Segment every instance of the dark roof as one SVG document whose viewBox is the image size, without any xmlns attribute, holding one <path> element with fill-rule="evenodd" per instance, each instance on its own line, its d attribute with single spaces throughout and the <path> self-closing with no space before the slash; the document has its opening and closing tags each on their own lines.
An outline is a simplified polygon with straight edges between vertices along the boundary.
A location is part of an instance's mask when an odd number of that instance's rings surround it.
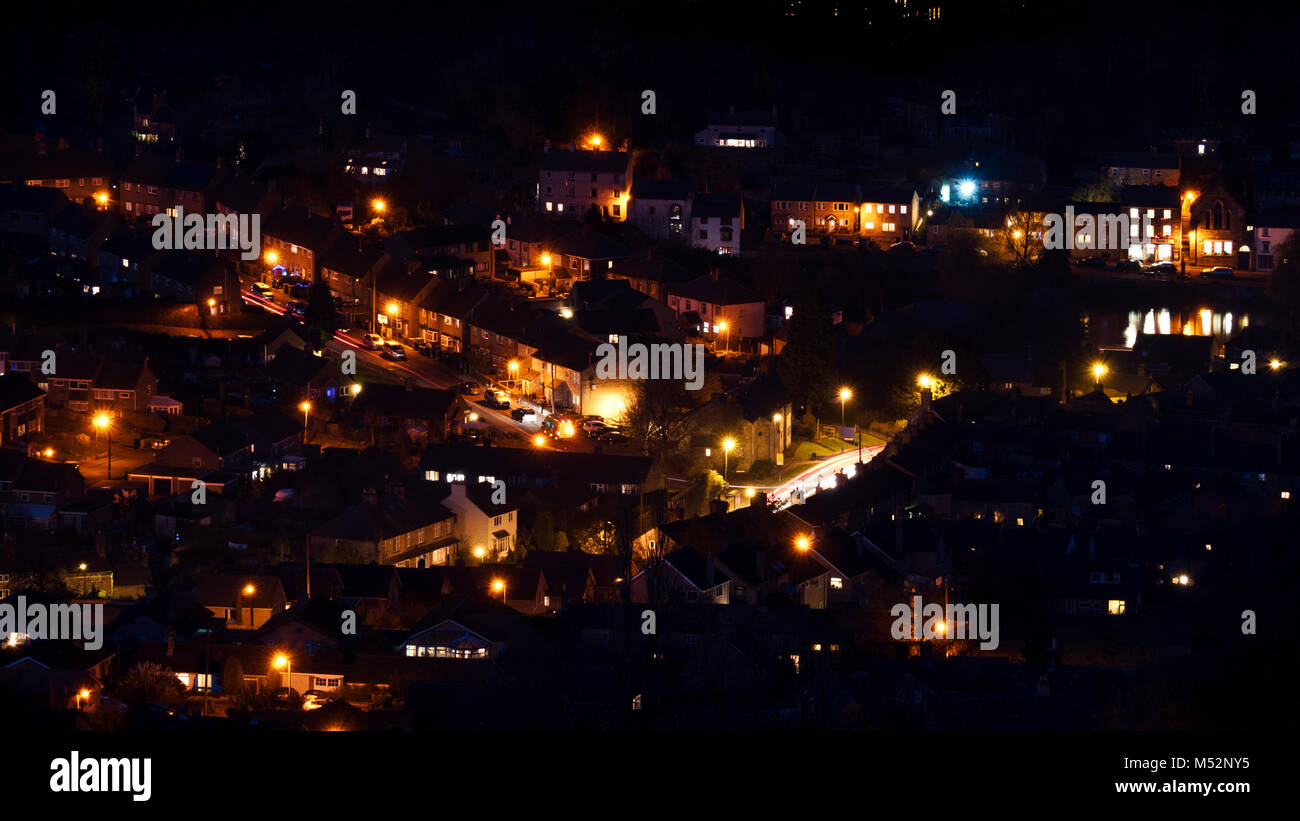
<svg viewBox="0 0 1300 821">
<path fill-rule="evenodd" d="M 1180 167 L 1180 157 L 1176 154 L 1137 152 L 1108 152 L 1100 155 L 1099 159 L 1101 167 L 1177 169 Z"/>
<path fill-rule="evenodd" d="M 641 456 L 511 448 L 484 447 L 455 444 L 430 445 L 423 455 L 421 465 L 444 472 L 500 476 L 505 472 L 544 481 L 553 481 L 560 477 L 572 477 L 588 483 L 607 484 L 640 484 L 646 481 L 653 465 L 653 458 Z"/>
<path fill-rule="evenodd" d="M 385 416 L 432 419 L 445 418 L 457 402 L 458 394 L 449 390 L 414 387 L 380 383 L 368 383 L 354 401 L 354 407 L 360 410 L 371 410 Z"/>
<path fill-rule="evenodd" d="M 544 153 L 540 162 L 540 169 L 555 171 L 570 171 L 590 173 L 627 173 L 630 168 L 630 155 L 624 152 L 580 150 L 552 150 Z"/>
<path fill-rule="evenodd" d="M 689 182 L 674 180 L 639 180 L 633 185 L 631 195 L 633 199 L 680 200 L 690 200 L 692 192 L 692 186 Z"/>
<path fill-rule="evenodd" d="M 0 411 L 6 410 L 31 401 L 39 397 L 44 396 L 44 392 L 30 381 L 25 375 L 17 373 L 7 373 L 0 376 Z"/>
<path fill-rule="evenodd" d="M 623 244 L 585 226 L 581 230 L 570 233 L 553 242 L 552 251 L 559 254 L 574 256 L 586 259 L 613 259 L 631 256 L 632 252 Z"/>
<path fill-rule="evenodd" d="M 112 362 L 107 362 L 94 379 L 94 387 L 103 389 L 124 390 L 134 390 L 147 367 L 146 363 Z"/>
<path fill-rule="evenodd" d="M 707 219 L 715 217 L 726 219 L 738 218 L 742 210 L 741 198 L 732 194 L 698 194 L 693 205 L 691 215 L 692 219 Z"/>
<path fill-rule="evenodd" d="M 220 169 L 215 165 L 191 161 L 179 161 L 170 156 L 145 154 L 134 158 L 123 173 L 123 180 L 192 191 L 206 192 L 219 178 Z"/>
<path fill-rule="evenodd" d="M 300 208 L 280 210 L 272 215 L 263 229 L 263 235 L 309 249 L 315 253 L 324 253 L 327 249 L 327 245 L 342 234 L 341 229 L 332 221 L 324 217 L 309 213 Z"/>
<path fill-rule="evenodd" d="M 688 281 L 695 276 L 692 272 L 666 257 L 649 252 L 617 261 L 609 271 L 608 275 L 659 282 L 667 284 Z"/>
<path fill-rule="evenodd" d="M 718 305 L 732 305 L 759 302 L 764 302 L 763 298 L 752 290 L 731 279 L 721 277 L 717 279 L 704 275 L 687 282 L 671 285 L 669 290 L 672 294 L 691 299 Z"/>
<path fill-rule="evenodd" d="M 209 424 L 194 431 L 190 436 L 220 457 L 224 457 L 248 447 L 251 443 L 249 436 L 238 426 L 234 423 L 229 421 L 220 421 Z"/>
</svg>

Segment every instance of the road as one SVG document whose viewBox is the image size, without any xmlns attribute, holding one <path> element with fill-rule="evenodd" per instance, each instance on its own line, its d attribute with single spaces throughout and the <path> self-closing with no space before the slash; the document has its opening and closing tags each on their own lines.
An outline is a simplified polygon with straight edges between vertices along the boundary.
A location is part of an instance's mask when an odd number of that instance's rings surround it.
<svg viewBox="0 0 1300 821">
<path fill-rule="evenodd" d="M 836 474 L 844 473 L 849 479 L 855 474 L 859 463 L 859 452 L 855 447 L 817 462 L 773 489 L 755 488 L 768 490 L 769 505 L 778 510 L 801 502 L 819 490 L 834 488 Z M 861 448 L 861 460 L 864 465 L 886 448 L 884 444 Z M 743 489 L 747 486 L 735 485 L 732 489 Z"/>
<path fill-rule="evenodd" d="M 419 386 L 452 390 L 470 376 L 457 371 L 442 363 L 408 349 L 408 361 L 396 361 L 384 358 L 374 351 L 365 350 L 357 336 L 338 330 L 326 346 L 331 353 L 340 354 L 347 349 L 355 351 L 359 361 L 383 370 L 399 379 L 412 380 Z M 481 393 L 464 396 L 474 407 L 482 422 L 504 433 L 515 434 L 529 441 L 539 431 L 540 415 L 533 421 L 521 424 L 505 412 L 483 406 Z M 272 299 L 268 299 L 246 289 L 240 289 L 245 301 L 282 317 L 287 309 Z M 547 445 L 553 447 L 560 443 L 553 440 Z M 564 449 L 570 449 L 570 442 L 563 442 Z M 583 449 L 574 441 L 572 449 Z"/>
</svg>

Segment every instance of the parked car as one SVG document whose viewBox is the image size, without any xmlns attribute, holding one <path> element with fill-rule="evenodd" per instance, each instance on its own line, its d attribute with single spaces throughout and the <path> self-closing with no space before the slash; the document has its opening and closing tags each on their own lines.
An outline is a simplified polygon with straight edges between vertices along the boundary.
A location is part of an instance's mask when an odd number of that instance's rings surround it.
<svg viewBox="0 0 1300 821">
<path fill-rule="evenodd" d="M 404 347 L 398 342 L 390 340 L 383 343 L 383 350 L 380 356 L 395 361 L 403 361 L 407 360 L 407 356 Z"/>
<path fill-rule="evenodd" d="M 510 413 L 511 416 L 514 420 L 522 423 L 526 421 L 531 417 L 535 417 L 537 413 L 530 408 L 524 406 L 520 406 L 513 409 Z"/>
<path fill-rule="evenodd" d="M 510 402 L 502 398 L 500 394 L 492 391 L 487 391 L 481 403 L 487 407 L 500 410 L 510 410 Z"/>
<path fill-rule="evenodd" d="M 1107 265 L 1105 258 L 1101 257 L 1093 256 L 1082 260 L 1077 264 L 1083 267 L 1087 267 L 1101 269 L 1105 269 Z"/>
<path fill-rule="evenodd" d="M 593 419 L 584 417 L 581 426 L 583 431 L 589 435 L 593 435 L 609 428 L 603 420 L 598 417 Z"/>
<path fill-rule="evenodd" d="M 295 300 L 288 303 L 285 314 L 291 318 L 301 319 L 305 318 L 306 308 L 306 304 L 300 300 Z"/>
<path fill-rule="evenodd" d="M 456 386 L 456 390 L 463 395 L 475 395 L 481 391 L 481 387 L 476 382 L 472 381 L 464 381 Z"/>
<path fill-rule="evenodd" d="M 366 333 L 361 338 L 361 347 L 366 350 L 378 350 L 382 349 L 384 342 L 383 338 L 378 334 L 374 333 Z"/>
<path fill-rule="evenodd" d="M 272 299 L 274 292 L 274 288 L 270 285 L 260 281 L 252 283 L 250 289 L 257 295 L 267 299 Z"/>
<path fill-rule="evenodd" d="M 1148 276 L 1163 278 L 1177 275 L 1178 271 L 1177 267 L 1171 262 L 1158 262 L 1143 268 L 1143 273 Z"/>
<path fill-rule="evenodd" d="M 1230 280 L 1236 279 L 1232 269 L 1226 266 L 1216 266 L 1208 269 L 1203 269 L 1200 275 L 1202 278 L 1206 278 Z"/>
<path fill-rule="evenodd" d="M 630 437 L 615 429 L 608 429 L 599 433 L 595 437 L 597 441 L 607 444 L 624 444 L 630 441 Z"/>
<path fill-rule="evenodd" d="M 1116 262 L 1115 269 L 1117 271 L 1139 271 L 1143 269 L 1141 263 L 1136 260 L 1127 259 Z"/>
<path fill-rule="evenodd" d="M 914 244 L 909 241 L 901 241 L 893 244 L 888 248 L 888 252 L 913 252 L 916 250 Z"/>
</svg>

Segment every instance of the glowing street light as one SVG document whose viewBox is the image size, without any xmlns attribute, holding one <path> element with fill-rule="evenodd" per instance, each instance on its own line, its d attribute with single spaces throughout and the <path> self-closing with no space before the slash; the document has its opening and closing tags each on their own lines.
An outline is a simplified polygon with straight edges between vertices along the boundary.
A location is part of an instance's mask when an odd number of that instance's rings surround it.
<svg viewBox="0 0 1300 821">
<path fill-rule="evenodd" d="M 852 396 L 852 390 L 848 387 L 844 387 L 840 389 L 839 396 L 841 403 L 841 427 L 844 427 L 844 414 L 846 401 Z"/>
<path fill-rule="evenodd" d="M 92 424 L 96 430 L 102 432 L 106 435 L 107 445 L 107 478 L 112 479 L 111 462 L 111 437 L 112 417 L 107 413 L 102 412 L 95 415 L 92 420 Z"/>
<path fill-rule="evenodd" d="M 724 483 L 726 482 L 729 468 L 729 454 L 736 446 L 736 441 L 732 438 L 728 437 L 723 440 L 722 445 L 724 452 Z"/>
<path fill-rule="evenodd" d="M 491 583 L 491 589 L 493 593 L 500 593 L 502 596 L 502 601 L 505 602 L 505 597 L 506 583 L 500 578 L 494 578 Z"/>
<path fill-rule="evenodd" d="M 935 381 L 933 377 L 925 373 L 923 373 L 918 376 L 917 381 L 919 387 L 923 389 L 931 389 L 934 387 Z"/>
<path fill-rule="evenodd" d="M 482 560 L 486 555 L 486 549 L 480 545 L 476 546 L 472 549 L 472 555 L 476 558 Z"/>
<path fill-rule="evenodd" d="M 292 696 L 292 684 L 291 658 L 285 653 L 278 653 L 273 660 L 273 667 L 278 670 L 285 669 L 288 677 L 288 688 Z"/>
<path fill-rule="evenodd" d="M 1275 358 L 1270 360 L 1269 365 L 1270 369 L 1274 370 L 1278 370 L 1285 364 L 1278 359 Z"/>
<path fill-rule="evenodd" d="M 46 459 L 50 459 L 54 457 L 55 453 L 54 448 L 48 447 L 43 450 L 43 455 Z"/>
<path fill-rule="evenodd" d="M 253 584 L 249 584 L 244 587 L 243 591 L 244 595 L 249 596 L 253 595 L 255 592 L 255 587 Z"/>
<path fill-rule="evenodd" d="M 724 333 L 724 346 L 723 351 L 726 352 L 727 348 L 727 344 L 729 341 L 729 324 L 724 320 L 715 323 L 715 331 Z"/>
<path fill-rule="evenodd" d="M 811 549 L 811 540 L 805 535 L 799 535 L 795 541 L 795 546 L 798 551 L 805 552 Z"/>
<path fill-rule="evenodd" d="M 350 388 L 351 393 L 354 397 L 358 395 L 362 390 L 362 383 L 353 383 Z"/>
<path fill-rule="evenodd" d="M 546 441 L 546 437 L 542 434 L 539 433 L 533 437 L 532 441 L 534 446 L 538 448 L 541 448 L 545 447 Z"/>
<path fill-rule="evenodd" d="M 306 441 L 308 433 L 309 413 L 312 407 L 311 401 L 304 400 L 298 406 L 304 415 L 304 444 Z"/>
<path fill-rule="evenodd" d="M 387 202 L 381 198 L 375 197 L 377 198 L 372 199 L 371 204 L 372 210 L 379 214 L 385 213 L 387 209 Z"/>
<path fill-rule="evenodd" d="M 278 253 L 274 250 L 268 250 L 264 255 L 265 260 L 268 265 L 273 266 L 277 264 L 279 259 Z"/>
<path fill-rule="evenodd" d="M 1101 362 L 1096 362 L 1091 367 L 1091 371 L 1094 377 L 1098 389 L 1102 389 L 1102 380 L 1108 372 L 1108 366 Z"/>
<path fill-rule="evenodd" d="M 600 149 L 604 142 L 603 136 L 598 133 L 593 132 L 587 136 L 585 142 L 588 147 L 594 150 Z"/>
<path fill-rule="evenodd" d="M 102 191 L 97 193 L 96 192 L 94 199 L 100 209 L 102 210 L 106 208 L 109 202 L 109 193 Z"/>
</svg>

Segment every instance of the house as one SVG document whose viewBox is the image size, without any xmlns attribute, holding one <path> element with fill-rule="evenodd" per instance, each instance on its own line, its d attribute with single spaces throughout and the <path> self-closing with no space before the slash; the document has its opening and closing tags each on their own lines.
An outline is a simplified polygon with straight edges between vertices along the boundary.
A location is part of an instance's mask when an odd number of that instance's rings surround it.
<svg viewBox="0 0 1300 821">
<path fill-rule="evenodd" d="M 41 706 L 60 710 L 95 709 L 103 688 L 111 682 L 112 665 L 117 653 L 106 646 L 96 650 L 87 650 L 77 642 L 48 640 L 30 643 L 22 657 L 0 668 L 0 684 L 17 693 L 36 698 Z"/>
<path fill-rule="evenodd" d="M 263 622 L 259 629 L 259 641 L 298 658 L 319 656 L 323 651 L 336 650 L 342 645 L 344 637 L 341 631 L 347 606 L 344 602 L 320 596 L 313 589 L 313 598 L 301 600 L 287 609 L 276 612 Z"/>
<path fill-rule="evenodd" d="M 723 255 L 737 255 L 740 250 L 740 235 L 744 228 L 744 204 L 739 196 L 723 194 L 701 194 L 695 198 L 691 212 L 691 246 Z"/>
<path fill-rule="evenodd" d="M 364 143 L 350 149 L 346 153 L 343 170 L 346 175 L 356 180 L 367 183 L 373 186 L 385 182 L 392 176 L 401 172 L 406 167 L 408 144 L 406 137 L 393 134 L 376 133 L 372 136 L 370 128 L 366 128 Z"/>
<path fill-rule="evenodd" d="M 234 421 L 218 421 L 199 428 L 192 433 L 173 437 L 167 446 L 158 451 L 158 462 L 163 465 L 221 472 L 235 470 L 251 463 L 254 452 L 254 445 L 248 434 Z"/>
<path fill-rule="evenodd" d="M 1254 253 L 1254 271 L 1271 271 L 1275 266 L 1278 256 L 1277 248 L 1289 239 L 1295 230 L 1300 227 L 1300 207 L 1291 206 L 1271 209 L 1258 214 L 1249 239 L 1249 243 Z"/>
<path fill-rule="evenodd" d="M 0 235 L 24 237 L 30 240 L 34 248 L 49 248 L 51 226 L 55 218 L 69 203 L 63 193 L 56 189 L 15 185 L 10 187 L 0 188 Z"/>
<path fill-rule="evenodd" d="M 419 338 L 422 333 L 419 323 L 418 307 L 433 288 L 438 279 L 431 271 L 406 265 L 394 259 L 379 269 L 375 275 L 378 331 L 386 338 Z"/>
<path fill-rule="evenodd" d="M 98 265 L 100 286 L 116 296 L 139 297 L 150 293 L 150 274 L 153 259 L 156 255 L 150 235 L 143 231 L 138 231 L 128 227 L 118 227 L 100 244 Z"/>
<path fill-rule="evenodd" d="M 339 309 L 341 314 L 351 322 L 368 321 L 372 307 L 377 311 L 382 309 L 382 304 L 371 305 L 376 296 L 372 290 L 377 272 L 391 265 L 394 259 L 380 247 L 376 246 L 359 249 L 341 241 L 336 244 L 321 258 L 321 279 L 340 302 Z"/>
<path fill-rule="evenodd" d="M 1110 152 L 1100 155 L 1099 162 L 1101 179 L 1117 186 L 1166 186 L 1176 188 L 1180 186 L 1181 158 L 1176 154 L 1145 152 Z"/>
<path fill-rule="evenodd" d="M 793 403 L 777 378 L 770 374 L 763 374 L 748 384 L 736 389 L 726 396 L 726 404 L 736 407 L 743 424 L 738 426 L 734 424 L 728 428 L 737 442 L 737 452 L 732 456 L 731 465 L 734 470 L 747 470 L 755 460 L 770 460 L 774 465 L 782 462 L 782 455 L 792 444 Z"/>
<path fill-rule="evenodd" d="M 445 441 L 450 434 L 453 422 L 465 406 L 459 395 L 455 391 L 378 383 L 369 383 L 357 395 L 352 406 L 352 412 L 359 415 L 367 425 L 380 430 L 405 432 L 420 444 L 429 441 Z"/>
<path fill-rule="evenodd" d="M 775 147 L 784 141 L 776 127 L 777 110 L 774 106 L 770 112 L 754 111 L 737 111 L 732 105 L 727 112 L 716 112 L 710 115 L 709 121 L 704 128 L 694 134 L 694 145 L 723 148 L 762 149 Z"/>
<path fill-rule="evenodd" d="M 237 313 L 242 305 L 239 280 L 234 271 L 223 261 L 195 252 L 180 250 L 161 251 L 150 271 L 150 286 L 154 296 L 197 305 L 201 317 L 214 317 Z"/>
<path fill-rule="evenodd" d="M 80 501 L 85 495 L 85 482 L 76 464 L 32 459 L 14 451 L 0 451 L 0 509 L 7 524 L 22 524 L 38 530 L 54 529 L 58 522 L 58 509 Z"/>
<path fill-rule="evenodd" d="M 515 360 L 518 354 L 518 340 L 522 338 L 528 325 L 539 317 L 539 312 L 525 305 L 516 304 L 513 300 L 494 294 L 490 294 L 472 308 L 465 326 L 467 344 L 463 351 L 480 371 L 497 373 L 504 378 L 508 377 L 507 363 Z"/>
<path fill-rule="evenodd" d="M 441 444 L 427 447 L 419 465 L 425 480 L 435 482 L 492 482 L 501 478 L 511 488 L 522 490 L 539 487 L 563 480 L 582 484 L 599 495 L 613 494 L 636 496 L 661 487 L 662 477 L 650 457 L 616 454 L 472 446 L 460 444 Z"/>
<path fill-rule="evenodd" d="M 172 213 L 178 208 L 189 214 L 204 214 L 213 212 L 214 196 L 228 175 L 217 165 L 184 160 L 180 150 L 175 156 L 140 154 L 135 157 L 122 174 L 121 195 L 121 207 L 128 220 L 163 213 Z"/>
<path fill-rule="evenodd" d="M 629 194 L 632 184 L 632 156 L 629 152 L 594 150 L 551 150 L 547 149 L 540 162 L 538 183 L 537 206 L 539 212 L 582 217 L 593 209 L 605 219 L 619 221 L 626 219 Z"/>
<path fill-rule="evenodd" d="M 617 260 L 614 265 L 606 273 L 606 278 L 613 280 L 626 280 L 634 290 L 647 295 L 662 303 L 667 303 L 667 289 L 673 285 L 691 280 L 696 276 L 687 269 L 650 249 L 646 253 Z"/>
<path fill-rule="evenodd" d="M 91 405 L 95 411 L 108 410 L 119 413 L 127 411 L 148 411 L 154 399 L 157 388 L 157 379 L 151 370 L 147 359 L 142 362 L 124 362 L 112 361 L 105 358 L 101 367 L 91 381 Z M 80 409 L 70 401 L 68 406 L 75 410 Z"/>
<path fill-rule="evenodd" d="M 272 215 L 262 226 L 262 244 L 263 258 L 270 264 L 282 268 L 285 273 L 300 276 L 307 280 L 314 281 L 319 277 L 321 260 L 334 244 L 347 239 L 345 231 L 330 219 L 313 214 L 301 208 L 285 208 Z"/>
<path fill-rule="evenodd" d="M 283 199 L 277 191 L 276 181 L 272 180 L 264 184 L 238 174 L 228 178 L 220 187 L 214 196 L 215 213 L 225 216 L 246 214 L 259 216 L 259 223 L 265 223 L 270 216 L 282 207 Z M 233 228 L 233 235 L 227 237 L 224 246 L 218 241 L 218 247 L 233 248 L 241 247 L 238 235 L 238 225 L 230 226 L 225 222 L 218 222 L 218 229 L 223 232 Z"/>
<path fill-rule="evenodd" d="M 296 402 L 302 399 L 336 401 L 351 394 L 351 379 L 344 376 L 337 360 L 318 355 L 287 345 L 281 347 L 263 372 L 275 387 L 277 393 Z"/>
<path fill-rule="evenodd" d="M 621 243 L 587 226 L 561 237 L 551 244 L 551 270 L 556 279 L 581 280 L 601 277 L 610 270 L 617 261 L 632 256 L 632 251 Z"/>
<path fill-rule="evenodd" d="M 308 545 L 315 555 L 327 561 L 349 563 L 365 562 L 419 568 L 454 563 L 460 543 L 454 532 L 456 517 L 452 511 L 421 496 L 408 500 L 404 492 L 381 494 L 374 490 L 366 490 L 363 503 L 348 507 L 337 516 L 311 532 Z"/>
<path fill-rule="evenodd" d="M 1184 191 L 1185 225 L 1182 244 L 1188 265 L 1207 267 L 1224 266 L 1240 269 L 1250 269 L 1251 247 L 1245 244 L 1249 236 L 1244 208 L 1222 183 L 1215 180 L 1205 180 L 1198 189 L 1189 188 Z"/>
<path fill-rule="evenodd" d="M 441 503 L 456 514 L 457 536 L 473 558 L 501 561 L 509 557 L 516 547 L 518 504 L 492 501 L 495 494 L 492 484 L 453 482 L 440 484 L 440 488 L 445 487 L 448 494 Z"/>
<path fill-rule="evenodd" d="M 45 140 L 38 140 L 35 154 L 25 157 L 18 169 L 21 179 L 26 185 L 57 189 L 71 202 L 80 203 L 88 199 L 98 202 L 107 202 L 113 175 L 112 164 L 103 150 L 102 140 L 94 147 L 81 148 L 55 147 L 52 151 Z"/>
<path fill-rule="evenodd" d="M 280 577 L 273 575 L 216 573 L 202 576 L 199 580 L 194 596 L 196 602 L 207 609 L 212 615 L 225 620 L 227 629 L 238 630 L 259 630 L 273 615 L 285 612 L 287 599 Z"/>
<path fill-rule="evenodd" d="M 689 313 L 697 313 L 702 321 L 700 332 L 714 337 L 716 345 L 719 336 L 724 336 L 723 344 L 738 343 L 744 339 L 755 339 L 765 334 L 765 301 L 760 295 L 732 279 L 701 276 L 692 280 L 669 287 L 667 304 L 680 318 Z"/>
<path fill-rule="evenodd" d="M 689 182 L 673 180 L 640 180 L 632 187 L 631 210 L 630 220 L 645 234 L 653 240 L 686 242 L 691 224 L 692 186 Z"/>
<path fill-rule="evenodd" d="M 531 550 L 524 556 L 523 566 L 538 569 L 546 580 L 546 599 L 544 603 L 553 613 L 559 610 L 564 606 L 592 602 L 596 597 L 596 580 L 591 561 L 595 557 L 580 551 L 556 551 Z"/>
<path fill-rule="evenodd" d="M 886 247 L 894 243 L 911 239 L 915 230 L 920 226 L 921 199 L 913 188 L 866 188 L 861 191 L 861 202 L 859 220 L 861 237 Z"/>
<path fill-rule="evenodd" d="M 44 431 L 46 394 L 22 374 L 9 373 L 0 375 L 0 447 L 14 441 Z"/>
<path fill-rule="evenodd" d="M 490 232 L 486 226 L 477 224 L 454 224 L 450 225 L 422 226 L 395 233 L 386 241 L 385 250 L 395 258 L 405 262 L 414 261 L 417 257 L 436 258 L 441 257 L 462 258 L 469 261 L 475 276 L 490 278 L 495 273 L 493 262 L 495 255 L 490 240 Z"/>
<path fill-rule="evenodd" d="M 61 259 L 85 262 L 89 270 L 97 271 L 100 264 L 100 249 L 109 236 L 117 229 L 119 223 L 115 217 L 92 206 L 73 203 L 58 213 L 50 223 L 49 244 L 50 253 Z M 98 281 L 98 277 L 90 277 L 91 280 Z"/>
</svg>

